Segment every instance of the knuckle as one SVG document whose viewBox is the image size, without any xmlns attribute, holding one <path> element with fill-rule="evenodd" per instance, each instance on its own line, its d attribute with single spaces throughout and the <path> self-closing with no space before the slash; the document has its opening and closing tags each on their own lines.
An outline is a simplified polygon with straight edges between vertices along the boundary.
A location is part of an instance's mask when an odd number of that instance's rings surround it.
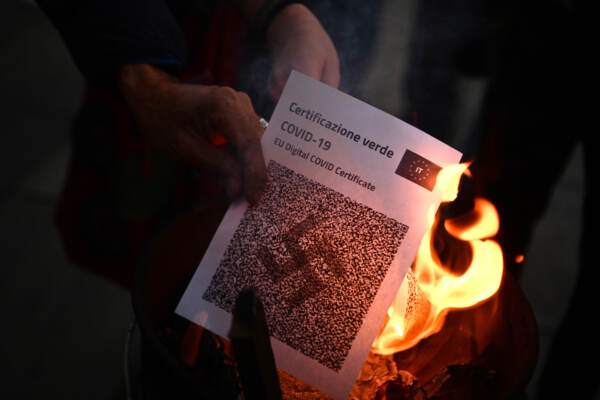
<svg viewBox="0 0 600 400">
<path fill-rule="evenodd" d="M 251 100 L 247 93 L 239 91 L 238 90 L 237 95 L 244 103 L 251 104 Z"/>
<path fill-rule="evenodd" d="M 229 87 L 220 87 L 218 93 L 217 100 L 220 105 L 229 106 L 229 107 L 234 105 L 237 101 L 237 92 L 233 89 Z"/>
<path fill-rule="evenodd" d="M 230 88 L 226 87 L 218 86 L 212 86 L 211 89 L 211 96 L 212 98 L 210 103 L 212 111 L 217 111 L 225 109 L 230 108 L 235 102 L 236 95 L 234 90 Z"/>
</svg>

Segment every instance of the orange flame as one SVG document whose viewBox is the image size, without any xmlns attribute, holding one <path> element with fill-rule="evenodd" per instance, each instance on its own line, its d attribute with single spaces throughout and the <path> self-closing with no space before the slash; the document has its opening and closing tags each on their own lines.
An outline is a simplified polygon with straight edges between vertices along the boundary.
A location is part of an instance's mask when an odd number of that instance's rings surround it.
<svg viewBox="0 0 600 400">
<path fill-rule="evenodd" d="M 462 275 L 455 274 L 444 266 L 434 248 L 433 238 L 435 229 L 439 221 L 435 218 L 435 209 L 431 209 L 429 215 L 431 227 L 423 238 L 412 270 L 404 281 L 392 305 L 389 309 L 386 323 L 373 344 L 373 352 L 381 354 L 391 354 L 408 349 L 423 339 L 442 330 L 447 312 L 452 309 L 471 307 L 489 298 L 499 289 L 503 271 L 503 258 L 501 248 L 495 241 L 487 239 L 495 235 L 499 227 L 499 217 L 493 204 L 482 198 L 476 198 L 473 210 L 468 213 L 444 222 L 445 231 L 455 238 L 469 243 L 471 252 L 471 263 Z M 463 174 L 470 176 L 469 163 L 449 165 L 442 169 L 438 175 L 435 191 L 442 194 L 442 202 L 453 201 L 457 196 L 460 179 Z M 416 281 L 420 297 L 424 298 L 426 304 L 415 305 L 409 293 L 415 290 L 409 290 L 411 280 Z"/>
</svg>

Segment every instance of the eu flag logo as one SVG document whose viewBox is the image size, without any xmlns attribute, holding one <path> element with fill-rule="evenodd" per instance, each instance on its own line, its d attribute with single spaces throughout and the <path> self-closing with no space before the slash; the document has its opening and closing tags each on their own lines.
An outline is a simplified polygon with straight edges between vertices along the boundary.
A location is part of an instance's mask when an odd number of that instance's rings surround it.
<svg viewBox="0 0 600 400">
<path fill-rule="evenodd" d="M 441 167 L 432 162 L 409 150 L 406 150 L 395 172 L 397 174 L 421 186 L 430 191 L 432 191 L 435 185 L 437 175 L 441 169 Z"/>
</svg>

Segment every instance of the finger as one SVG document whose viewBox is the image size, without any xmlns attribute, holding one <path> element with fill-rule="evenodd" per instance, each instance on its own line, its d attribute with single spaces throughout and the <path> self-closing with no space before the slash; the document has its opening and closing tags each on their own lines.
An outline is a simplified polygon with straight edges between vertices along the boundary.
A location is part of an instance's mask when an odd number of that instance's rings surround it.
<svg viewBox="0 0 600 400">
<path fill-rule="evenodd" d="M 274 101 L 277 102 L 282 92 L 286 82 L 289 75 L 289 70 L 287 74 L 279 72 L 274 72 L 270 74 L 267 87 L 269 93 Z"/>
<path fill-rule="evenodd" d="M 251 204 L 257 204 L 263 192 L 266 180 L 266 173 L 264 160 L 261 152 L 256 155 L 250 156 L 254 159 L 249 159 L 242 163 L 243 185 L 243 190 L 246 197 Z"/>
<path fill-rule="evenodd" d="M 267 90 L 273 101 L 278 102 L 279 99 L 283 90 L 283 87 L 278 84 L 274 78 L 270 77 L 268 82 L 267 89 Z"/>
<path fill-rule="evenodd" d="M 260 118 L 254 111 L 250 98 L 245 93 L 237 92 L 237 109 L 233 115 L 228 118 L 222 119 L 223 123 L 223 133 L 231 142 L 234 147 L 240 173 L 242 177 L 243 187 L 243 191 L 249 201 L 254 204 L 259 199 L 266 177 L 265 166 L 260 139 L 264 130 L 259 122 Z"/>
<path fill-rule="evenodd" d="M 321 81 L 326 84 L 335 88 L 339 87 L 340 79 L 340 74 L 339 61 L 337 55 L 334 57 L 330 57 L 326 62 L 323 68 L 322 72 Z"/>
<path fill-rule="evenodd" d="M 245 141 L 237 146 L 236 148 L 243 179 L 243 191 L 251 205 L 257 203 L 263 190 L 266 178 L 265 163 L 260 142 L 260 133 L 257 141 L 253 138 Z M 262 132 L 262 127 L 259 126 Z"/>
<path fill-rule="evenodd" d="M 179 150 L 178 152 L 183 162 L 198 168 L 207 168 L 217 173 L 224 190 L 226 197 L 230 200 L 237 198 L 242 194 L 243 185 L 241 172 L 234 158 L 221 149 L 213 146 L 205 140 L 195 135 L 183 134 L 175 135 Z"/>
</svg>

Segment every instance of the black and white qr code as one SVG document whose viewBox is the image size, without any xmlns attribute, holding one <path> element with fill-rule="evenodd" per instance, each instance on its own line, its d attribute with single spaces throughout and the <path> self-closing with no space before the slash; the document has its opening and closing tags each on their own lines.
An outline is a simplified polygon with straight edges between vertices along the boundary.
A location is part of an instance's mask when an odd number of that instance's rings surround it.
<svg viewBox="0 0 600 400">
<path fill-rule="evenodd" d="M 239 291 L 250 286 L 256 288 L 264 306 L 269 332 L 275 338 L 335 371 L 340 370 L 373 300 L 407 231 L 407 226 L 271 160 L 267 171 L 268 177 L 264 195 L 258 205 L 248 207 L 204 295 L 204 299 L 231 313 Z"/>
</svg>

